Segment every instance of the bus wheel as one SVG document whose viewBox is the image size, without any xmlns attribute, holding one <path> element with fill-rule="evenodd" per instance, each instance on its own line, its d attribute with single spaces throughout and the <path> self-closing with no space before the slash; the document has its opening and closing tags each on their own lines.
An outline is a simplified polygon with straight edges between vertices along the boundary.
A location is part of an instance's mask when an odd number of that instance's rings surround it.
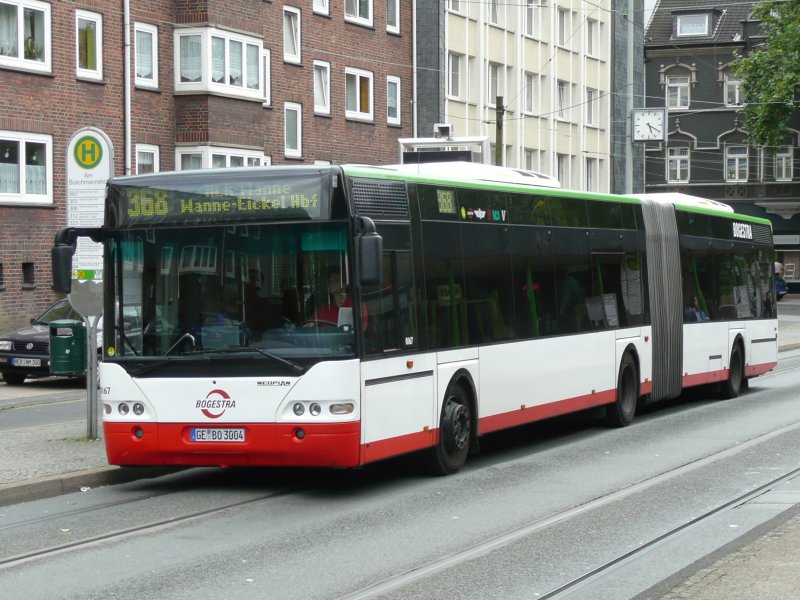
<svg viewBox="0 0 800 600">
<path fill-rule="evenodd" d="M 446 392 L 441 414 L 439 428 L 439 440 L 437 444 L 432 450 L 432 458 L 431 465 L 434 473 L 440 475 L 448 475 L 456 473 L 464 465 L 469 450 L 472 433 L 473 422 L 469 399 L 463 387 L 457 384 L 451 384 Z"/>
<path fill-rule="evenodd" d="M 741 346 L 738 342 L 733 345 L 730 360 L 729 375 L 728 379 L 722 382 L 722 395 L 723 399 L 731 399 L 738 396 L 743 386 L 744 372 L 744 361 Z"/>
<path fill-rule="evenodd" d="M 620 366 L 617 384 L 617 397 L 614 403 L 606 406 L 606 421 L 609 426 L 616 427 L 625 427 L 631 423 L 635 415 L 638 398 L 638 376 L 635 362 L 629 352 L 623 356 Z"/>
</svg>

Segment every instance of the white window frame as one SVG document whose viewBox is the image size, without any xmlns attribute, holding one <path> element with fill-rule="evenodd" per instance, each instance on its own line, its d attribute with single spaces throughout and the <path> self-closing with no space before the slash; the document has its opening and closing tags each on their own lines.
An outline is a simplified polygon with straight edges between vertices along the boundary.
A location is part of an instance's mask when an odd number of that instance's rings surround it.
<svg viewBox="0 0 800 600">
<path fill-rule="evenodd" d="M 570 101 L 569 97 L 570 91 L 570 86 L 569 82 L 562 80 L 557 80 L 556 90 L 557 98 L 557 106 L 556 119 L 564 121 L 569 121 Z"/>
<path fill-rule="evenodd" d="M 669 110 L 685 110 L 689 108 L 691 102 L 690 79 L 689 75 L 681 75 L 677 76 L 667 76 L 666 81 L 666 104 Z M 673 104 L 671 101 L 671 90 L 677 90 L 677 103 Z M 683 101 L 685 95 L 685 102 Z"/>
<path fill-rule="evenodd" d="M 532 38 L 536 37 L 538 33 L 537 28 L 538 19 L 536 17 L 536 9 L 540 6 L 538 0 L 525 0 L 525 4 L 522 8 L 523 12 L 523 35 Z"/>
<path fill-rule="evenodd" d="M 524 87 L 523 102 L 523 114 L 534 114 L 536 109 L 536 93 L 537 89 L 536 82 L 536 74 L 527 70 L 523 74 Z"/>
<path fill-rule="evenodd" d="M 283 40 L 284 62 L 295 64 L 301 63 L 301 13 L 300 9 L 290 6 L 283 6 Z M 292 41 L 295 47 L 293 53 L 289 43 Z"/>
<path fill-rule="evenodd" d="M 748 181 L 749 171 L 749 150 L 747 145 L 725 145 L 725 180 L 732 183 Z"/>
<path fill-rule="evenodd" d="M 463 14 L 462 5 L 461 0 L 447 0 L 447 4 L 446 7 L 448 11 L 458 14 Z"/>
<path fill-rule="evenodd" d="M 102 15 L 97 13 L 83 10 L 75 10 L 75 48 L 76 74 L 80 79 L 102 80 L 103 76 L 103 28 Z M 80 27 L 81 20 L 95 23 L 95 38 L 96 68 L 92 69 L 88 68 L 81 68 L 80 63 L 79 49 Z"/>
<path fill-rule="evenodd" d="M 195 28 L 176 29 L 174 33 L 174 84 L 176 93 L 214 93 L 264 102 L 265 94 L 264 68 L 263 61 L 264 52 L 262 39 L 211 27 L 198 27 Z M 181 81 L 182 72 L 181 55 L 181 40 L 190 36 L 200 36 L 200 77 L 199 81 L 185 82 Z M 212 78 L 212 38 L 221 38 L 225 45 L 224 83 L 214 82 Z M 232 43 L 242 43 L 242 86 L 230 84 L 230 47 Z M 258 65 L 253 66 L 248 63 L 248 46 L 255 46 Z M 250 68 L 255 68 L 258 74 L 258 86 L 249 88 Z"/>
<path fill-rule="evenodd" d="M 667 159 L 665 162 L 666 171 L 665 176 L 666 181 L 670 183 L 687 183 L 690 179 L 690 166 L 691 152 L 688 146 L 667 147 Z M 671 178 L 670 175 L 673 170 L 672 166 L 674 163 L 676 178 Z M 685 178 L 681 176 L 685 170 Z"/>
<path fill-rule="evenodd" d="M 400 77 L 394 76 L 387 76 L 387 96 L 387 124 L 392 125 L 401 125 L 402 112 L 401 97 L 402 99 L 401 86 L 401 81 Z M 390 104 L 389 100 L 392 94 L 392 84 L 395 84 L 395 103 L 397 114 L 395 117 L 391 116 L 389 112 Z"/>
<path fill-rule="evenodd" d="M 136 168 L 136 173 L 139 174 L 139 154 L 149 154 L 153 156 L 153 172 L 155 173 L 160 172 L 160 148 L 158 145 L 144 144 L 135 144 Z"/>
<path fill-rule="evenodd" d="M 19 156 L 18 154 L 17 174 L 18 192 L 6 192 L 0 191 L 0 205 L 53 205 L 53 138 L 49 135 L 0 130 L 0 140 L 18 142 Z M 45 182 L 46 190 L 44 194 L 27 193 L 27 179 L 24 172 L 26 152 L 26 146 L 29 142 L 45 145 Z"/>
<path fill-rule="evenodd" d="M 374 8 L 373 6 L 374 0 L 368 0 L 368 15 L 365 16 L 359 13 L 359 0 L 344 0 L 344 15 L 345 21 L 368 27 L 373 27 L 373 22 Z"/>
<path fill-rule="evenodd" d="M 704 14 L 676 15 L 676 37 L 684 37 L 709 36 L 709 14 Z M 685 31 L 686 28 L 697 27 L 700 23 L 701 18 L 703 27 L 702 32 L 698 31 Z"/>
<path fill-rule="evenodd" d="M 776 149 L 774 163 L 774 179 L 777 181 L 791 181 L 793 178 L 793 160 L 794 150 L 792 146 L 781 146 Z"/>
<path fill-rule="evenodd" d="M 401 0 L 387 0 L 387 24 L 386 28 L 387 32 L 394 34 L 400 34 L 400 6 Z"/>
<path fill-rule="evenodd" d="M 0 53 L 0 66 L 29 71 L 50 73 L 52 68 L 51 62 L 52 52 L 51 21 L 51 4 L 35 0 L 3 0 L 3 3 L 15 7 L 17 11 L 17 42 L 14 48 L 0 48 L 0 52 L 8 52 L 4 54 Z M 25 10 L 37 11 L 42 13 L 43 47 L 41 51 L 41 61 L 34 58 L 25 58 L 25 44 L 23 36 L 24 28 L 24 14 Z M 12 49 L 16 56 L 9 55 Z"/>
<path fill-rule="evenodd" d="M 598 166 L 599 162 L 597 158 L 591 157 L 585 157 L 585 191 L 597 191 L 596 189 L 598 172 Z"/>
<path fill-rule="evenodd" d="M 204 145 L 197 146 L 179 146 L 175 148 L 175 166 L 176 170 L 182 170 L 182 158 L 185 156 L 200 156 L 200 168 L 205 169 L 212 168 L 212 155 L 224 155 L 226 158 L 226 166 L 230 165 L 231 157 L 242 158 L 247 166 L 251 158 L 260 160 L 264 165 L 266 158 L 263 151 L 251 150 L 251 149 Z"/>
<path fill-rule="evenodd" d="M 349 119 L 368 122 L 374 121 L 374 73 L 361 69 L 346 67 L 345 70 L 345 117 Z M 360 101 L 360 82 L 362 78 L 366 78 L 369 83 L 369 110 L 365 112 L 361 110 L 352 110 L 347 107 L 347 81 L 349 77 L 354 77 L 356 82 L 357 98 L 357 105 Z"/>
<path fill-rule="evenodd" d="M 593 88 L 586 88 L 586 98 L 585 121 L 585 125 L 592 127 L 599 127 L 599 100 L 600 96 L 598 90 Z"/>
<path fill-rule="evenodd" d="M 322 115 L 330 115 L 331 111 L 331 98 L 330 94 L 331 90 L 330 81 L 331 70 L 330 63 L 323 61 L 315 60 L 313 63 L 313 81 L 314 103 L 314 113 Z M 318 103 L 318 91 L 320 84 L 325 103 L 323 104 Z M 322 80 L 318 79 L 317 73 L 325 73 Z"/>
<path fill-rule="evenodd" d="M 570 32 L 570 11 L 562 8 L 557 8 L 557 46 L 568 49 L 569 36 Z"/>
<path fill-rule="evenodd" d="M 586 47 L 585 51 L 587 56 L 598 57 L 599 37 L 598 39 L 599 31 L 599 21 L 592 19 L 586 19 Z"/>
<path fill-rule="evenodd" d="M 505 21 L 503 11 L 504 13 L 506 5 L 503 1 L 501 7 L 501 0 L 488 0 L 487 5 L 488 18 L 487 19 L 488 23 L 493 26 L 502 27 Z"/>
<path fill-rule="evenodd" d="M 570 166 L 569 155 L 561 153 L 556 153 L 556 177 L 561 185 L 564 187 L 569 187 L 569 181 L 570 175 L 569 170 Z"/>
<path fill-rule="evenodd" d="M 464 55 L 454 52 L 448 52 L 448 71 L 447 86 L 448 84 L 447 94 L 449 97 L 459 99 L 463 98 L 462 89 L 462 78 L 464 59 Z"/>
<path fill-rule="evenodd" d="M 741 97 L 741 81 L 731 75 L 726 73 L 724 77 L 724 101 L 726 106 L 733 107 L 739 107 L 743 105 Z M 732 102 L 729 101 L 730 91 L 733 91 L 734 101 Z"/>
<path fill-rule="evenodd" d="M 490 107 L 496 107 L 496 97 L 503 94 L 504 86 L 503 76 L 505 69 L 500 63 L 489 61 L 487 67 L 487 105 Z"/>
<path fill-rule="evenodd" d="M 329 4 L 329 0 L 313 0 L 312 9 L 315 14 L 329 15 L 330 8 Z"/>
<path fill-rule="evenodd" d="M 291 102 L 284 102 L 284 156 L 288 158 L 302 158 L 302 105 Z M 296 147 L 289 145 L 288 134 L 288 125 L 291 113 L 294 113 L 294 119 L 296 123 L 297 137 Z"/>
<path fill-rule="evenodd" d="M 134 64 L 135 86 L 145 88 L 158 89 L 158 27 L 150 24 L 137 22 L 134 25 L 134 42 L 135 46 L 134 61 L 138 63 L 139 40 L 137 34 L 141 32 L 151 36 L 152 75 L 150 78 L 138 76 L 138 65 Z"/>
</svg>

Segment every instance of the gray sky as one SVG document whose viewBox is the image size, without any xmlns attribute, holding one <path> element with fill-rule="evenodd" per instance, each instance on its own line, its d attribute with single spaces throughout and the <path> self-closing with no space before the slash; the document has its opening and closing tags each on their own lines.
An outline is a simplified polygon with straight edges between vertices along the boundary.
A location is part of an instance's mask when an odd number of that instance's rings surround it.
<svg viewBox="0 0 800 600">
<path fill-rule="evenodd" d="M 656 0 L 644 0 L 644 26 L 647 27 L 651 14 L 652 10 L 656 4 Z"/>
</svg>

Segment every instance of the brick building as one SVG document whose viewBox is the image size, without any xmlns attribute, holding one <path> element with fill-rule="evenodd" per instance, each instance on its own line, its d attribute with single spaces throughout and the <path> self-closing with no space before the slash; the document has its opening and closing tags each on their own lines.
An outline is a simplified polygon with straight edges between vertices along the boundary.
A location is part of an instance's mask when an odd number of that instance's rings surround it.
<svg viewBox="0 0 800 600">
<path fill-rule="evenodd" d="M 0 0 L 0 332 L 19 325 L 53 301 L 49 251 L 55 231 L 66 223 L 66 148 L 72 134 L 90 126 L 104 131 L 113 145 L 115 175 L 163 170 L 325 161 L 379 163 L 397 162 L 397 138 L 412 136 L 413 46 L 412 0 L 273 0 L 79 0 L 71 3 L 36 0 Z M 125 44 L 125 23 L 129 23 L 130 44 Z"/>
</svg>

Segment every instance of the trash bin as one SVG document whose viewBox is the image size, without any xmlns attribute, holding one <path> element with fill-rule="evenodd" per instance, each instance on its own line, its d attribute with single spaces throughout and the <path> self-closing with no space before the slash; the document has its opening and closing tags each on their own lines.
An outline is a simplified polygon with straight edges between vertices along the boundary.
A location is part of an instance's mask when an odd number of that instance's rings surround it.
<svg viewBox="0 0 800 600">
<path fill-rule="evenodd" d="M 55 375 L 80 375 L 86 372 L 87 363 L 86 358 L 87 341 L 86 336 L 86 328 L 82 321 L 65 319 L 50 322 L 49 328 L 50 360 L 50 374 Z"/>
</svg>

